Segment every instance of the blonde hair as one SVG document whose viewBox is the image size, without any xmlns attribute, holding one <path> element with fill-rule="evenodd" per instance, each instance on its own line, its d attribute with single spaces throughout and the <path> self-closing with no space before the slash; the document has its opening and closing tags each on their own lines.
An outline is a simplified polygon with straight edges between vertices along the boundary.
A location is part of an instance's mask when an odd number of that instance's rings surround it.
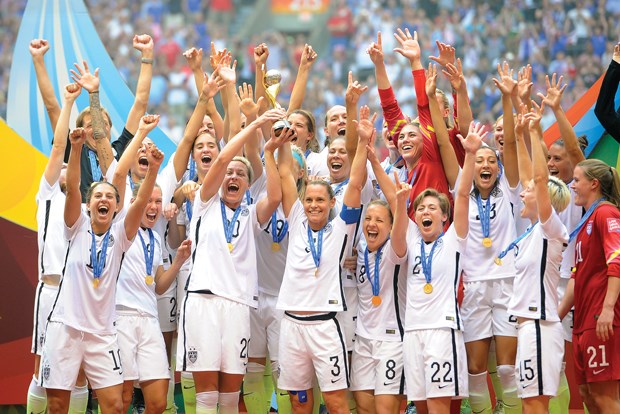
<svg viewBox="0 0 620 414">
<path fill-rule="evenodd" d="M 253 181 L 253 170 L 250 161 L 246 158 L 242 156 L 235 156 L 231 161 L 231 162 L 236 161 L 238 161 L 244 164 L 247 170 L 249 183 L 251 185 Z"/>
<path fill-rule="evenodd" d="M 84 121 L 84 117 L 91 114 L 91 109 L 89 105 L 88 107 L 84 108 L 79 114 L 76 120 L 76 127 L 83 127 Z M 112 127 L 112 122 L 111 118 L 109 114 L 105 108 L 102 107 L 100 108 L 105 117 L 107 118 L 110 128 Z"/>
<path fill-rule="evenodd" d="M 441 97 L 441 101 L 443 106 L 442 111 L 450 108 L 450 105 L 449 100 L 445 92 L 437 87 L 436 91 L 436 95 L 440 96 Z M 451 119 L 450 115 L 448 112 L 448 116 L 444 118 L 445 120 L 446 127 L 449 129 L 453 127 L 454 126 Z"/>
<path fill-rule="evenodd" d="M 600 184 L 600 190 L 603 197 L 618 208 L 620 208 L 620 178 L 615 168 L 607 165 L 602 161 L 595 159 L 588 159 L 576 164 L 582 169 L 588 180 L 593 181 L 595 178 Z"/>
<path fill-rule="evenodd" d="M 291 145 L 291 150 L 293 154 L 293 158 L 300 168 L 300 171 L 302 171 L 302 177 L 296 179 L 297 189 L 299 198 L 303 199 L 308 178 L 306 162 L 304 155 L 301 149 L 295 145 Z"/>
<path fill-rule="evenodd" d="M 551 204 L 555 211 L 559 213 L 565 210 L 568 206 L 571 200 L 571 194 L 569 190 L 567 185 L 561 180 L 554 176 L 549 176 L 547 185 Z"/>
</svg>

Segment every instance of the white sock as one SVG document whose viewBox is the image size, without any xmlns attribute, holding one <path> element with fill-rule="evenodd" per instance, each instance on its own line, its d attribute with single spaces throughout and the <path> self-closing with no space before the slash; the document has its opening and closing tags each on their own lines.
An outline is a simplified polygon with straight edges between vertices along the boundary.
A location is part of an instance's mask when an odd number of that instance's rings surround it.
<svg viewBox="0 0 620 414">
<path fill-rule="evenodd" d="M 39 386 L 37 380 L 33 375 L 28 391 L 27 402 L 27 414 L 41 414 L 45 413 L 47 405 L 47 399 L 46 392 L 45 388 Z"/>
<path fill-rule="evenodd" d="M 220 414 L 239 414 L 238 406 L 239 408 L 239 392 L 235 392 L 231 393 L 219 393 L 219 410 Z"/>
<path fill-rule="evenodd" d="M 472 412 L 488 414 L 492 414 L 492 408 L 489 390 L 487 380 L 487 371 L 479 374 L 469 374 L 469 395 L 470 405 L 472 409 Z"/>
<path fill-rule="evenodd" d="M 196 393 L 196 414 L 217 414 L 217 406 L 219 395 L 218 391 L 211 391 L 209 392 Z"/>
<path fill-rule="evenodd" d="M 506 414 L 516 414 L 522 412 L 522 402 L 518 395 L 517 389 L 515 365 L 499 365 L 497 368 L 498 375 L 503 389 L 503 396 L 504 410 Z"/>
<path fill-rule="evenodd" d="M 74 386 L 71 395 L 69 410 L 69 414 L 83 414 L 86 412 L 88 401 L 88 382 L 84 386 Z"/>
</svg>

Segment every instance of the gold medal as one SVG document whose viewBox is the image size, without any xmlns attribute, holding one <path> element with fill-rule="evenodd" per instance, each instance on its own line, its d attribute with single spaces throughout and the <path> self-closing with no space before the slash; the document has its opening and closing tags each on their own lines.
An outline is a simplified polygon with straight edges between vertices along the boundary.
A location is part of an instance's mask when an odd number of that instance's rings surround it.
<svg viewBox="0 0 620 414">
<path fill-rule="evenodd" d="M 373 295 L 372 299 L 371 301 L 373 306 L 378 307 L 382 302 L 382 301 L 381 297 L 377 295 Z"/>
<path fill-rule="evenodd" d="M 145 278 L 145 280 L 146 284 L 150 286 L 151 285 L 154 283 L 154 279 L 152 275 L 147 275 Z"/>
<path fill-rule="evenodd" d="M 496 257 L 494 261 L 496 265 L 501 266 L 502 264 L 502 260 L 498 257 Z"/>
<path fill-rule="evenodd" d="M 234 252 L 233 251 L 233 245 L 232 243 L 228 243 L 228 248 L 230 253 Z"/>
<path fill-rule="evenodd" d="M 276 242 L 273 242 L 271 248 L 273 252 L 276 252 L 280 251 L 280 243 Z"/>
<path fill-rule="evenodd" d="M 492 245 L 492 239 L 488 237 L 484 237 L 482 241 L 482 245 L 487 248 L 491 247 Z"/>
<path fill-rule="evenodd" d="M 93 286 L 94 288 L 98 288 L 99 284 L 99 278 L 94 278 L 93 281 Z"/>
<path fill-rule="evenodd" d="M 425 294 L 431 294 L 433 292 L 433 288 L 431 284 L 430 283 L 426 283 L 423 288 Z"/>
<path fill-rule="evenodd" d="M 315 277 L 318 277 L 319 270 L 320 269 L 316 268 L 314 273 Z"/>
</svg>

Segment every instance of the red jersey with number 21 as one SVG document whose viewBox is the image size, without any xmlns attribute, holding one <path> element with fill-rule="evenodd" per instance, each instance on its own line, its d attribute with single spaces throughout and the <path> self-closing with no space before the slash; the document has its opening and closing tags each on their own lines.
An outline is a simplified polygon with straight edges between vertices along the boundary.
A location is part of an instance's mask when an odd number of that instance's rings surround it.
<svg viewBox="0 0 620 414">
<path fill-rule="evenodd" d="M 608 277 L 620 277 L 620 211 L 613 205 L 606 203 L 601 203 L 579 231 L 575 246 L 575 254 L 576 270 L 572 277 L 575 281 L 574 292 L 574 319 L 573 334 L 579 334 L 586 330 L 595 329 L 598 315 L 601 313 L 605 296 L 607 291 Z M 620 299 L 615 304 L 613 326 L 620 326 Z"/>
</svg>

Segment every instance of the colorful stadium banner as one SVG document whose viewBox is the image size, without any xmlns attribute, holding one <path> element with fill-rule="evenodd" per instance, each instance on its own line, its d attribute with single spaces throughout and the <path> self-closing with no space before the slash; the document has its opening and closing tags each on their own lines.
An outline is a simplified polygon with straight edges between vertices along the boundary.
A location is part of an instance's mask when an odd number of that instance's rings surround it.
<svg viewBox="0 0 620 414">
<path fill-rule="evenodd" d="M 271 0 L 271 9 L 272 13 L 281 14 L 313 13 L 326 13 L 329 8 L 329 0 Z"/>
</svg>

